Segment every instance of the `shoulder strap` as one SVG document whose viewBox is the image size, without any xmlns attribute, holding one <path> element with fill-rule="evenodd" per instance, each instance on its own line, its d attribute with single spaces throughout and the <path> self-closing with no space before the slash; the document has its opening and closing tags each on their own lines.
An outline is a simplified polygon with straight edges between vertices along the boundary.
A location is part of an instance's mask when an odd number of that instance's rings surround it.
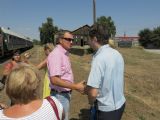
<svg viewBox="0 0 160 120">
<path fill-rule="evenodd" d="M 51 105 L 55 113 L 58 120 L 60 120 L 57 107 L 53 99 L 49 96 L 47 97 L 46 98 Z"/>
</svg>

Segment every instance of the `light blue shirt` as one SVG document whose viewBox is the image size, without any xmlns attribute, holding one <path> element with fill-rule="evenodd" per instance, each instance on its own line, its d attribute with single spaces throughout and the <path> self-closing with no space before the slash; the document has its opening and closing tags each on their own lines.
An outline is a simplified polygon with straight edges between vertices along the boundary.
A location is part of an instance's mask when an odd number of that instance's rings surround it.
<svg viewBox="0 0 160 120">
<path fill-rule="evenodd" d="M 97 98 L 98 102 L 98 108 L 100 111 L 104 111 L 106 112 L 116 110 L 120 108 L 125 102 L 126 101 L 124 95 L 124 61 L 120 53 L 116 50 L 112 48 L 107 44 L 99 48 L 95 55 L 93 57 L 91 68 L 91 69 L 88 80 L 87 85 L 92 87 L 94 88 L 98 88 L 98 94 Z"/>
</svg>

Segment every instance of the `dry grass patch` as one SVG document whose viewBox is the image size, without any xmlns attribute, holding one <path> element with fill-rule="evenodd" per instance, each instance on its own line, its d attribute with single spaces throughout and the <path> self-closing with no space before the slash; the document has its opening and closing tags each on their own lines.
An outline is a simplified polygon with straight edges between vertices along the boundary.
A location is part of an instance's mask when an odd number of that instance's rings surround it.
<svg viewBox="0 0 160 120">
<path fill-rule="evenodd" d="M 159 120 L 160 116 L 160 107 L 159 109 L 160 103 L 160 79 L 159 75 L 160 67 L 160 56 L 156 54 L 149 53 L 145 51 L 142 50 L 144 49 L 128 48 L 119 48 L 120 53 L 123 55 L 125 63 L 125 92 L 127 101 L 126 106 L 125 113 L 123 117 L 123 120 Z M 78 72 L 74 72 L 76 77 L 78 75 L 78 79 L 85 78 L 87 79 L 88 75 L 90 69 L 91 55 L 87 55 L 81 56 L 71 55 L 71 60 L 74 65 L 71 67 L 73 67 L 75 71 L 79 70 Z M 80 68 L 81 70 L 77 69 Z"/>
<path fill-rule="evenodd" d="M 123 54 L 125 61 L 125 77 L 126 83 L 125 81 L 126 86 L 125 88 L 127 93 L 130 93 L 130 95 L 135 96 L 152 108 L 156 110 L 160 111 L 160 108 L 157 106 L 160 106 L 160 79 L 159 75 L 160 67 L 160 56 L 157 54 L 149 53 L 140 49 L 119 49 L 122 54 Z"/>
</svg>

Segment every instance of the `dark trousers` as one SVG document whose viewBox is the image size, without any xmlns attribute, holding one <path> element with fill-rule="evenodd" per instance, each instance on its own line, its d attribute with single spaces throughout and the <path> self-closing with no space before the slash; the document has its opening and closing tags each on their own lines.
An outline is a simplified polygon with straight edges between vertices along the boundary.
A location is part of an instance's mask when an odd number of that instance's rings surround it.
<svg viewBox="0 0 160 120">
<path fill-rule="evenodd" d="M 125 103 L 124 103 L 121 108 L 118 109 L 113 111 L 106 112 L 100 111 L 98 109 L 98 120 L 121 120 L 122 115 L 124 111 L 125 105 Z"/>
</svg>

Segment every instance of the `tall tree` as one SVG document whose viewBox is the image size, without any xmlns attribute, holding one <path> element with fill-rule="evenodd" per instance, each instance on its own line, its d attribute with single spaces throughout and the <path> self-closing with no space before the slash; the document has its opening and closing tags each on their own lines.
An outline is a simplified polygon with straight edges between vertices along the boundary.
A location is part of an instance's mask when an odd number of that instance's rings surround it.
<svg viewBox="0 0 160 120">
<path fill-rule="evenodd" d="M 102 24 L 104 26 L 108 29 L 108 34 L 109 32 L 110 37 L 114 37 L 116 33 L 116 28 L 114 24 L 114 22 L 110 16 L 108 17 L 104 16 L 100 16 L 102 17 L 97 18 L 97 22 L 98 24 Z"/>
<path fill-rule="evenodd" d="M 41 44 L 50 43 L 54 43 L 54 36 L 57 31 L 58 31 L 58 27 L 56 26 L 54 26 L 53 21 L 51 17 L 49 17 L 48 16 L 47 21 L 46 23 L 42 23 L 42 25 L 43 26 L 39 27 L 40 36 Z"/>
<path fill-rule="evenodd" d="M 147 47 L 150 42 L 151 44 L 151 39 L 152 31 L 148 29 L 143 29 L 145 30 L 141 30 L 139 33 L 139 38 L 140 36 L 139 41 L 140 45 L 145 46 L 143 47 Z"/>
</svg>

